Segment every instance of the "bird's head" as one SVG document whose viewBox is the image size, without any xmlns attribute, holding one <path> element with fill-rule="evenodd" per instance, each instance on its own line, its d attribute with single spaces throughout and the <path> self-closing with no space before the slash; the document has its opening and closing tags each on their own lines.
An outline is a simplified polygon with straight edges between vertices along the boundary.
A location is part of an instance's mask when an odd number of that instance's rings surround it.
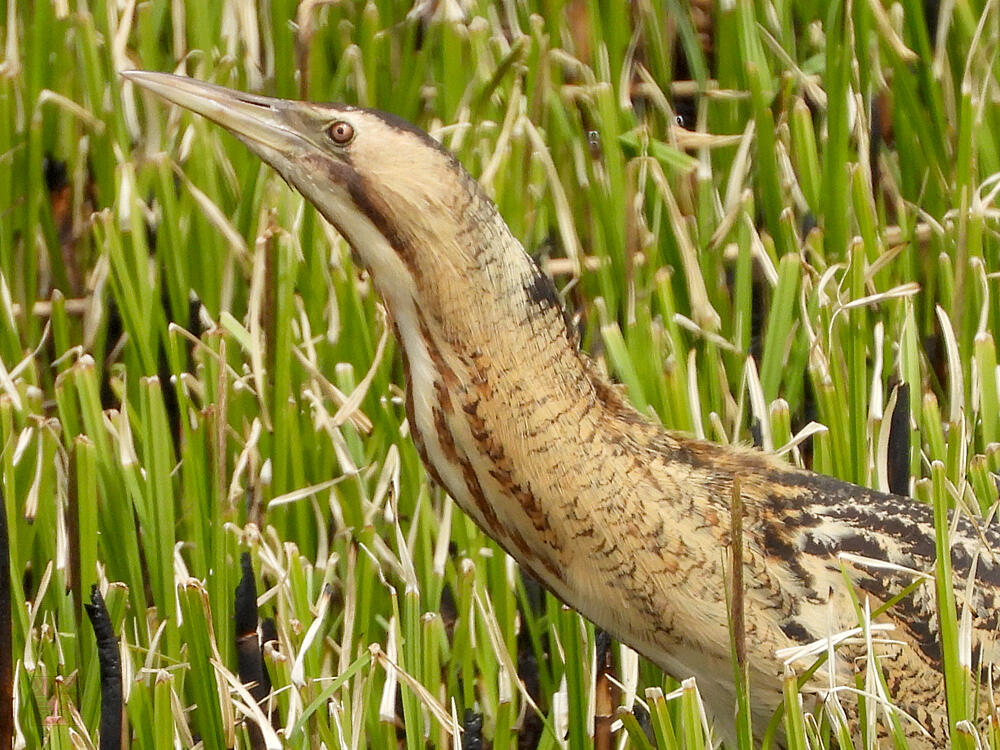
<svg viewBox="0 0 1000 750">
<path fill-rule="evenodd" d="M 353 106 L 292 101 L 249 94 L 180 76 L 142 71 L 127 71 L 122 76 L 169 101 L 201 115 L 230 131 L 304 196 L 340 231 L 372 274 L 377 288 L 393 308 L 418 299 L 422 276 L 440 279 L 446 270 L 461 271 L 475 261 L 475 242 L 469 243 L 470 228 L 498 221 L 494 207 L 455 158 L 421 130 L 390 114 Z"/>
</svg>

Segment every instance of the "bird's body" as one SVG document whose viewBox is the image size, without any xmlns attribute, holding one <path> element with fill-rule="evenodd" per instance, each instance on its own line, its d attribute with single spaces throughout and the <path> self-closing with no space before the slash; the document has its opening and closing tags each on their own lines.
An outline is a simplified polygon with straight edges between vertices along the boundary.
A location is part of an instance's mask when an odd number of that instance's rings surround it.
<svg viewBox="0 0 1000 750">
<path fill-rule="evenodd" d="M 746 653 L 755 728 L 761 732 L 781 700 L 783 665 L 777 650 L 804 645 L 856 627 L 859 619 L 842 571 L 847 571 L 855 592 L 875 609 L 914 582 L 905 569 L 932 572 L 935 556 L 933 517 L 927 506 L 790 467 L 776 458 L 749 449 L 725 447 L 672 434 L 631 408 L 580 351 L 552 285 L 523 250 L 483 191 L 451 155 L 414 127 L 367 109 L 276 101 L 160 74 L 130 73 L 130 79 L 229 128 L 315 205 L 360 254 L 387 306 L 405 358 L 408 423 L 428 471 L 487 534 L 563 601 L 679 679 L 694 675 L 706 703 L 724 728 L 732 723 L 735 699 L 727 598 L 731 584 L 733 487 L 738 484 L 742 505 Z M 917 721 L 900 721 L 914 748 L 942 747 L 948 732 L 933 582 L 924 582 L 878 619 L 894 624 L 893 644 L 877 645 L 890 696 Z M 1000 534 L 957 521 L 952 555 L 959 594 L 974 566 L 972 655 L 985 666 L 995 662 L 994 634 L 1000 603 L 1000 570 L 986 550 L 1000 548 Z M 818 671 L 808 689 L 820 695 L 833 683 L 853 686 L 857 647 L 839 650 L 833 670 Z M 878 568 L 856 561 L 861 557 L 893 563 L 894 568 Z M 850 714 L 857 702 L 846 692 L 841 699 Z M 814 655 L 795 664 L 801 670 L 813 663 Z"/>
</svg>

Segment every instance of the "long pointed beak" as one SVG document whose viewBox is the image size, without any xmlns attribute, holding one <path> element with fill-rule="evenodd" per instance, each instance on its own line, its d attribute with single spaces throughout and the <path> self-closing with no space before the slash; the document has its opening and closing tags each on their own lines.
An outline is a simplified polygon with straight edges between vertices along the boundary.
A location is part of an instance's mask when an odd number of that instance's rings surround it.
<svg viewBox="0 0 1000 750">
<path fill-rule="evenodd" d="M 306 145 L 302 135 L 295 130 L 289 122 L 288 113 L 294 106 L 294 102 L 245 93 L 189 78 L 170 74 L 132 70 L 121 72 L 123 77 L 169 101 L 203 116 L 231 132 L 252 148 L 268 150 L 290 158 L 297 147 Z"/>
</svg>

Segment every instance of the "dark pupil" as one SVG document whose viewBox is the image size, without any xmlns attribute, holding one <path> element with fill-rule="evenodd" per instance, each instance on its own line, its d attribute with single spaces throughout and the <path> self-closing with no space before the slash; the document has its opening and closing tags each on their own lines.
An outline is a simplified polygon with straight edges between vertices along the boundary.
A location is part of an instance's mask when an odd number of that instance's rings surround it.
<svg viewBox="0 0 1000 750">
<path fill-rule="evenodd" d="M 350 136 L 350 126 L 345 123 L 336 123 L 333 128 L 333 136 L 335 140 L 339 142 L 346 141 Z"/>
</svg>

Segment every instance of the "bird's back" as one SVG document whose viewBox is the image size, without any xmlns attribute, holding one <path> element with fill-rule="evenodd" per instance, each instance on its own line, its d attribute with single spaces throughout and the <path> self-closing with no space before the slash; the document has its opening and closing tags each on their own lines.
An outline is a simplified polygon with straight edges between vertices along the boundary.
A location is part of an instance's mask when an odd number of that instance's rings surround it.
<svg viewBox="0 0 1000 750">
<path fill-rule="evenodd" d="M 646 604 L 645 618 L 625 618 L 618 635 L 675 676 L 696 675 L 704 698 L 723 728 L 731 721 L 735 697 L 727 597 L 731 595 L 732 514 L 734 485 L 739 487 L 742 510 L 743 605 L 748 670 L 756 730 L 761 732 L 780 702 L 785 659 L 801 674 L 826 652 L 818 643 L 860 627 L 864 607 L 873 613 L 890 606 L 871 620 L 893 628 L 860 632 L 838 646 L 833 673 L 824 664 L 804 691 L 830 701 L 832 685 L 853 729 L 858 726 L 856 687 L 878 693 L 876 684 L 855 681 L 868 667 L 868 636 L 891 703 L 908 715 L 898 720 L 911 748 L 946 746 L 949 732 L 933 571 L 936 555 L 933 510 L 928 505 L 794 468 L 770 455 L 746 448 L 726 447 L 669 434 L 614 398 L 609 399 L 607 433 L 628 445 L 635 492 L 626 503 L 633 521 L 622 522 L 612 500 L 595 507 L 595 526 L 605 525 L 614 538 L 624 540 L 620 551 L 635 599 Z M 969 608 L 968 665 L 983 681 L 990 666 L 997 661 L 995 640 L 1000 609 L 1000 569 L 991 552 L 1000 548 L 1000 535 L 992 525 L 951 517 L 951 554 L 956 602 Z M 980 700 L 977 718 L 982 726 L 991 711 L 988 699 Z M 637 633 L 633 624 L 638 621 L 649 625 Z"/>
</svg>

